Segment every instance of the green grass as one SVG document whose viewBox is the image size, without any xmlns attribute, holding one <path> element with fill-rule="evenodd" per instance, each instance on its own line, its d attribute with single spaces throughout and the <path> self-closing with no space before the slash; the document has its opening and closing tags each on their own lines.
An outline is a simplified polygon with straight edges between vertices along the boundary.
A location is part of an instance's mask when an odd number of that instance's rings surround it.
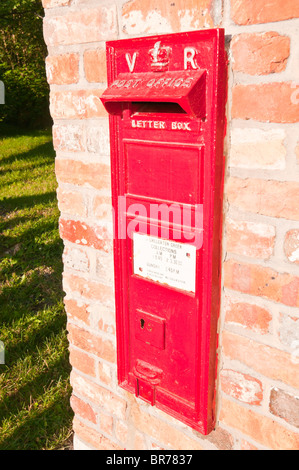
<svg viewBox="0 0 299 470">
<path fill-rule="evenodd" d="M 73 416 L 69 403 L 70 396 L 68 346 L 66 334 L 66 317 L 63 304 L 62 280 L 62 245 L 58 231 L 58 212 L 56 196 L 56 183 L 54 171 L 54 154 L 50 131 L 25 132 L 0 124 L 0 339 L 5 345 L 5 364 L 0 364 L 0 450 L 49 450 L 66 448 L 71 436 L 71 423 Z"/>
</svg>

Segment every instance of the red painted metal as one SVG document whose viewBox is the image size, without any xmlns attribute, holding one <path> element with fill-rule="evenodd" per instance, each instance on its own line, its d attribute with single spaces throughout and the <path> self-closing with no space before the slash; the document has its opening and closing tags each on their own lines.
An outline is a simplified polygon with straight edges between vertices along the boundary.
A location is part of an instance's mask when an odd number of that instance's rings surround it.
<svg viewBox="0 0 299 470">
<path fill-rule="evenodd" d="M 227 78 L 224 29 L 193 32 L 107 42 L 108 86 L 101 100 L 110 114 L 110 126 L 113 204 L 115 212 L 115 240 L 114 244 L 118 361 L 118 378 L 120 386 L 182 421 L 203 434 L 211 432 L 215 426 L 215 391 L 217 360 L 217 328 L 220 300 L 220 281 L 223 177 L 224 169 L 223 144 L 225 129 L 225 109 Z M 154 246 L 151 256 L 156 252 L 158 276 L 165 267 L 166 273 L 161 281 L 144 273 L 147 253 L 140 253 L 137 266 L 137 232 L 144 235 L 145 246 Z M 182 225 L 175 218 L 166 220 L 167 210 L 151 212 L 153 206 L 161 208 L 189 209 L 192 217 Z M 176 263 L 182 266 L 194 256 L 194 269 L 177 268 Z M 202 219 L 194 217 L 199 204 L 203 208 Z M 140 206 L 144 207 L 144 213 L 134 210 Z M 196 245 L 195 256 L 190 247 Z M 170 263 L 174 263 L 173 276 Z"/>
</svg>

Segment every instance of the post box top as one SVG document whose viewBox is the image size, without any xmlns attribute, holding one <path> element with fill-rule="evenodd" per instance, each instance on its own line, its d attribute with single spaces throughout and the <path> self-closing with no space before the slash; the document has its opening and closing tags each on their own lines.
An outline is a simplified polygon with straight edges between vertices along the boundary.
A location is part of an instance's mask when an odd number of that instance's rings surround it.
<svg viewBox="0 0 299 470">
<path fill-rule="evenodd" d="M 205 80 L 206 70 L 200 70 L 192 71 L 188 70 L 182 71 L 153 72 L 141 73 L 120 73 L 117 78 L 106 90 L 102 95 L 101 99 L 107 111 L 111 114 L 121 114 L 124 103 L 143 102 L 154 103 L 152 102 L 167 103 L 176 103 L 191 117 L 204 117 L 205 89 Z"/>
</svg>

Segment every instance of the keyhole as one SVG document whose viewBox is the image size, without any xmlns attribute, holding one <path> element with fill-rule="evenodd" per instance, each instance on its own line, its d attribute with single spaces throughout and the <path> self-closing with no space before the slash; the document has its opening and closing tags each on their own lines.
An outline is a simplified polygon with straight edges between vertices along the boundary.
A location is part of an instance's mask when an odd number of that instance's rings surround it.
<svg viewBox="0 0 299 470">
<path fill-rule="evenodd" d="M 141 329 L 144 329 L 145 324 L 145 320 L 143 319 L 141 319 L 140 322 Z"/>
</svg>

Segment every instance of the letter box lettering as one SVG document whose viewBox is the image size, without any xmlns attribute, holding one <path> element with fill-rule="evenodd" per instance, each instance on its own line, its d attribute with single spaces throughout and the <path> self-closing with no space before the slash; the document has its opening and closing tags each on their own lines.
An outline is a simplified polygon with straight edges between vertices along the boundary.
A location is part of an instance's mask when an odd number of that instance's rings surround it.
<svg viewBox="0 0 299 470">
<path fill-rule="evenodd" d="M 119 385 L 139 398 L 173 416 L 203 434 L 211 432 L 215 426 L 215 403 L 217 352 L 217 326 L 220 302 L 221 242 L 223 175 L 224 171 L 223 142 L 225 133 L 226 67 L 225 39 L 223 28 L 193 32 L 107 42 L 108 86 L 101 99 L 110 116 L 111 161 L 112 169 L 112 195 L 114 211 L 114 246 L 118 368 Z"/>
</svg>

